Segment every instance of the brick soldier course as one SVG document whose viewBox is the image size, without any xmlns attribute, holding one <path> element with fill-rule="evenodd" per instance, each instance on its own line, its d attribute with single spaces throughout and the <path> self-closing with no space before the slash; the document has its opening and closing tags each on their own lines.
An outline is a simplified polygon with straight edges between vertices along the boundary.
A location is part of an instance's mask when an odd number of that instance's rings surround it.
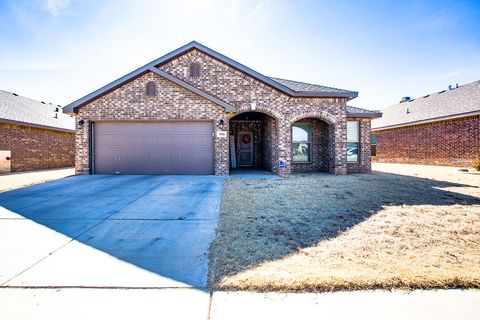
<svg viewBox="0 0 480 320">
<path fill-rule="evenodd" d="M 266 77 L 196 42 L 192 42 L 77 101 L 66 107 L 64 111 L 76 114 L 76 171 L 80 174 L 91 173 L 91 144 L 90 123 L 108 120 L 161 121 L 180 120 L 213 121 L 215 132 L 224 131 L 228 133 L 226 137 L 219 137 L 216 133 L 214 140 L 214 171 L 216 175 L 228 175 L 230 170 L 229 135 L 248 129 L 254 133 L 254 166 L 262 167 L 280 174 L 289 174 L 296 171 L 325 171 L 337 174 L 344 174 L 348 172 L 370 172 L 370 120 L 381 115 L 363 109 L 347 107 L 347 102 L 357 96 L 356 92 L 298 82 Z M 308 164 L 298 164 L 292 162 L 292 124 L 298 121 L 306 121 L 312 124 L 312 162 Z M 346 123 L 349 118 L 361 121 L 359 163 L 347 165 L 346 152 Z M 154 83 L 158 93 L 152 96 L 147 94 L 146 88 L 148 83 Z M 249 115 L 259 119 L 248 120 Z"/>
</svg>

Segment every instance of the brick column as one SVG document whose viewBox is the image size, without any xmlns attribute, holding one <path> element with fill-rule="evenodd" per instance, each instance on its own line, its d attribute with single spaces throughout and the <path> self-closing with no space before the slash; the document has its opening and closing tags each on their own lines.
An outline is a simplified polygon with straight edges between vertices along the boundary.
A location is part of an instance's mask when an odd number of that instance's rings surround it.
<svg viewBox="0 0 480 320">
<path fill-rule="evenodd" d="M 346 142 L 347 138 L 346 133 L 346 121 L 344 120 L 339 122 L 333 126 L 331 125 L 329 129 L 329 149 L 331 153 L 331 161 L 333 157 L 333 163 L 330 163 L 330 173 L 339 174 L 347 174 L 347 163 L 346 152 L 347 148 Z"/>
<path fill-rule="evenodd" d="M 277 155 L 276 172 L 281 175 L 290 175 L 292 172 L 292 156 L 291 133 L 291 127 L 289 122 L 284 119 L 278 119 L 277 134 Z M 285 166 L 283 169 L 279 167 L 281 160 Z"/>
</svg>

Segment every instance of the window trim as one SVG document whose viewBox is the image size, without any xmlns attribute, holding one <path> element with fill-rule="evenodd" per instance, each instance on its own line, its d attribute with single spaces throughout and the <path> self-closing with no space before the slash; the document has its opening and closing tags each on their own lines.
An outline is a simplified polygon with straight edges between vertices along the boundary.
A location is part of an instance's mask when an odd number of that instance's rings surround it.
<svg viewBox="0 0 480 320">
<path fill-rule="evenodd" d="M 346 140 L 347 147 L 348 149 L 348 144 L 351 143 L 353 144 L 354 143 L 357 145 L 357 159 L 354 161 L 349 161 L 348 158 L 348 154 L 347 157 L 347 164 L 359 164 L 360 162 L 360 121 L 358 120 L 347 120 L 347 142 Z M 348 122 L 356 122 L 358 123 L 357 132 L 358 141 L 355 142 L 349 142 L 348 137 Z"/>
<path fill-rule="evenodd" d="M 311 164 L 313 161 L 312 157 L 313 155 L 312 151 L 313 139 L 312 125 L 311 122 L 305 121 L 295 121 L 291 126 L 291 141 L 292 159 L 292 163 L 295 164 Z M 293 140 L 293 128 L 295 124 L 305 124 L 309 126 L 309 135 L 310 141 L 306 142 L 309 146 L 309 161 L 296 161 L 294 160 L 293 149 L 293 145 L 294 143 L 298 143 Z"/>
<path fill-rule="evenodd" d="M 370 139 L 371 139 L 371 156 L 376 156 L 377 152 L 376 147 L 377 145 L 377 134 L 375 133 L 371 133 Z M 372 141 L 372 136 L 375 136 L 375 143 L 372 142 L 373 140 Z M 375 154 L 373 154 L 373 150 L 375 149 Z M 373 148 L 374 146 L 375 148 Z"/>
</svg>

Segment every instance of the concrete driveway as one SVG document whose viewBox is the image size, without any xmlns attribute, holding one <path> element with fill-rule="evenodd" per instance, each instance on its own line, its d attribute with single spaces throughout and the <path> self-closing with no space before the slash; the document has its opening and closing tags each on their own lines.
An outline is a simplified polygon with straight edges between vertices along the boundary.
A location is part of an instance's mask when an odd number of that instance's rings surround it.
<svg viewBox="0 0 480 320">
<path fill-rule="evenodd" d="M 137 288 L 170 288 L 187 287 L 204 288 L 207 284 L 209 246 L 215 235 L 223 184 L 222 177 L 206 176 L 76 176 L 37 185 L 0 194 L 0 287 L 80 287 Z"/>
</svg>

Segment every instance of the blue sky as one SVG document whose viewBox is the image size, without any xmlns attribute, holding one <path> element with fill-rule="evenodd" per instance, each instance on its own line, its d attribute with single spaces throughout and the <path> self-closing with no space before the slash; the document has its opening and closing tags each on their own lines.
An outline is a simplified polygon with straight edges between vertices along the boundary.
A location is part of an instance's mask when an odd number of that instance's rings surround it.
<svg viewBox="0 0 480 320">
<path fill-rule="evenodd" d="M 381 109 L 397 102 L 403 96 L 415 97 L 442 90 L 450 84 L 463 84 L 480 79 L 480 1 L 320 1 L 298 0 L 241 1 L 213 0 L 209 1 L 115 0 L 96 1 L 78 0 L 0 0 L 0 88 L 36 99 L 65 105 L 91 92 L 142 65 L 186 43 L 195 40 L 240 62 L 263 74 L 359 91 L 359 97 L 351 101 L 351 105 L 372 109 Z"/>
</svg>

